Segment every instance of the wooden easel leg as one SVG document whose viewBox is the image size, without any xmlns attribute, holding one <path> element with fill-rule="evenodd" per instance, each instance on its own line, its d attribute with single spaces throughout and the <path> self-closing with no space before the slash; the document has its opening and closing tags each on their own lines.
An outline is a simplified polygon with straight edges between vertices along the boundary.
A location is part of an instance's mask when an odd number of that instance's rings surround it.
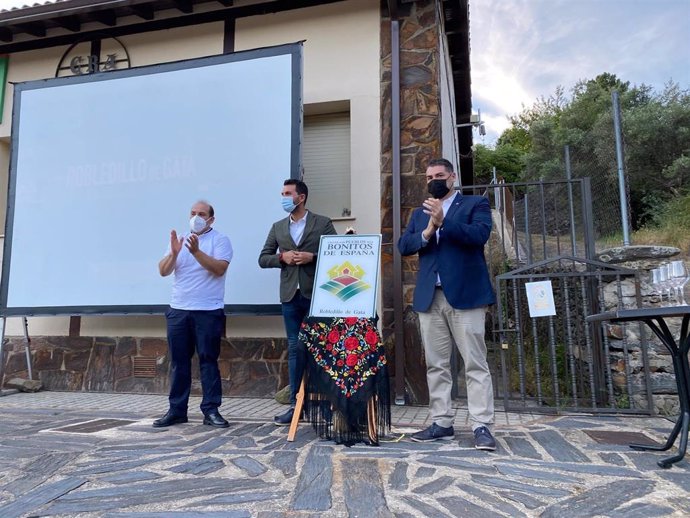
<svg viewBox="0 0 690 518">
<path fill-rule="evenodd" d="M 28 321 L 27 317 L 22 317 L 23 330 L 24 334 L 25 344 L 25 353 L 28 376 L 29 380 L 33 380 L 32 364 L 31 357 L 31 353 L 30 348 L 31 340 L 29 336 L 28 325 Z"/>
<path fill-rule="evenodd" d="M 367 418 L 368 436 L 370 441 L 372 445 L 379 445 L 378 427 L 377 400 L 377 396 L 372 396 L 367 403 Z"/>
<path fill-rule="evenodd" d="M 301 414 L 304 406 L 305 390 L 305 376 L 303 375 L 300 385 L 299 391 L 296 396 L 296 403 L 295 408 L 290 426 L 288 432 L 287 441 L 292 442 L 294 441 Z"/>
</svg>

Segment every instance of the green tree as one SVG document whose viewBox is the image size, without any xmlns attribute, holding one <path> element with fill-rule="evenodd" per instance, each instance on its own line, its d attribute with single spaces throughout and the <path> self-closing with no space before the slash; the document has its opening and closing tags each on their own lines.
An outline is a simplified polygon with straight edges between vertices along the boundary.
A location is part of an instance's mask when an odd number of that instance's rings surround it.
<svg viewBox="0 0 690 518">
<path fill-rule="evenodd" d="M 681 90 L 677 84 L 668 83 L 661 94 L 652 96 L 647 103 L 635 107 L 623 113 L 627 175 L 630 183 L 631 206 L 636 213 L 636 227 L 653 221 L 661 206 L 676 197 L 681 196 L 690 190 L 690 91 Z"/>
<path fill-rule="evenodd" d="M 520 165 L 516 170 L 517 179 L 530 180 L 561 178 L 565 177 L 564 145 L 571 147 L 571 167 L 574 177 L 591 176 L 595 190 L 617 192 L 617 169 L 613 126 L 611 92 L 615 90 L 619 92 L 625 145 L 627 179 L 630 193 L 631 218 L 635 228 L 651 222 L 664 204 L 690 190 L 690 93 L 674 83 L 668 83 L 661 93 L 656 93 L 647 85 L 632 86 L 611 73 L 603 73 L 593 79 L 580 81 L 573 86 L 570 99 L 565 97 L 563 87 L 558 87 L 555 93 L 547 98 L 541 97 L 519 114 L 510 118 L 511 126 L 498 139 L 496 147 L 487 158 L 495 164 L 503 152 L 509 157 L 516 158 L 511 152 L 517 152 L 520 158 L 512 162 Z"/>
<path fill-rule="evenodd" d="M 474 162 L 475 184 L 489 184 L 493 176 L 492 170 L 494 166 L 497 172 L 497 176 L 502 178 L 507 182 L 515 182 L 520 180 L 522 174 L 524 153 L 510 144 L 497 145 L 494 149 L 481 144 L 477 144 L 474 150 Z"/>
</svg>

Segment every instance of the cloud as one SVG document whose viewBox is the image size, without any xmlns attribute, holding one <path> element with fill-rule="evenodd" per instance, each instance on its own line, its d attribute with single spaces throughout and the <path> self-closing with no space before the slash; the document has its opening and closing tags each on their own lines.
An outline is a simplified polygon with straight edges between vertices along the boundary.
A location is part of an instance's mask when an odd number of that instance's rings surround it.
<svg viewBox="0 0 690 518">
<path fill-rule="evenodd" d="M 495 139 L 506 126 L 506 116 L 520 112 L 524 106 L 531 106 L 538 97 L 551 95 L 559 85 L 565 87 L 567 94 L 578 80 L 591 79 L 604 72 L 615 73 L 620 78 L 633 84 L 646 83 L 659 91 L 670 78 L 690 88 L 690 3 L 686 0 L 541 0 L 487 0 L 470 2 L 470 25 L 473 104 L 475 110 L 481 109 L 489 140 Z"/>
</svg>

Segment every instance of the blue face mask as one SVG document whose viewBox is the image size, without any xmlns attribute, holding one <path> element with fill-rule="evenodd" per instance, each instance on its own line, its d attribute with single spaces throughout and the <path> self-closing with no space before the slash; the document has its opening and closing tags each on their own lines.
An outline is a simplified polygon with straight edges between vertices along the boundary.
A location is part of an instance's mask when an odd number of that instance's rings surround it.
<svg viewBox="0 0 690 518">
<path fill-rule="evenodd" d="M 294 202 L 292 196 L 282 196 L 282 206 L 285 211 L 289 213 L 293 212 L 297 206 Z"/>
</svg>

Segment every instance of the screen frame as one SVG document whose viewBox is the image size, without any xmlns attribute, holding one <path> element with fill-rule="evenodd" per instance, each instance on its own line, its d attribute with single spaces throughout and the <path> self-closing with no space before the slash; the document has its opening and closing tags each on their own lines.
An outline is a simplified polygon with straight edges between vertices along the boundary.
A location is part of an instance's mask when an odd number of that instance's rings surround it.
<svg viewBox="0 0 690 518">
<path fill-rule="evenodd" d="M 87 305 L 20 307 L 8 307 L 10 271 L 12 256 L 12 242 L 16 202 L 17 160 L 19 145 L 19 131 L 22 93 L 31 90 L 102 81 L 162 73 L 269 57 L 291 55 L 291 131 L 290 178 L 301 179 L 302 165 L 301 147 L 303 120 L 303 41 L 295 43 L 164 63 L 78 76 L 60 77 L 15 83 L 13 105 L 6 222 L 0 290 L 0 317 L 23 316 L 94 315 L 151 315 L 164 314 L 169 305 Z M 225 313 L 229 315 L 281 315 L 281 304 L 225 304 Z"/>
</svg>

